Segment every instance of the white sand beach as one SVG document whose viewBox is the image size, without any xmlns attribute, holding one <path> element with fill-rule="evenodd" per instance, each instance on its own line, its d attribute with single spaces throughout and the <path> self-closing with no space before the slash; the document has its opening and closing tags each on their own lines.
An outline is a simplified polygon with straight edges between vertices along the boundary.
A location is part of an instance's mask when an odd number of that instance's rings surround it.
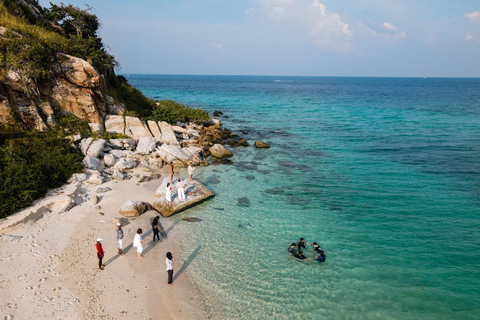
<svg viewBox="0 0 480 320">
<path fill-rule="evenodd" d="M 154 243 L 149 219 L 159 214 L 151 210 L 138 217 L 129 219 L 129 224 L 124 226 L 124 257 L 117 256 L 116 229 L 112 219 L 121 217 L 118 212 L 120 206 L 128 200 L 154 202 L 154 190 L 167 175 L 162 171 L 162 178 L 139 184 L 137 177 L 123 181 L 110 181 L 99 186 L 81 183 L 72 195 L 78 204 L 67 212 L 59 213 L 54 210 L 38 210 L 38 203 L 0 222 L 0 308 L 2 318 L 7 319 L 205 319 L 205 309 L 201 298 L 190 282 L 177 250 L 179 237 L 172 219 L 160 218 L 169 238 Z M 167 285 L 167 273 L 165 269 L 165 255 L 170 250 L 177 259 L 174 272 L 174 285 Z M 138 258 L 132 243 L 137 228 L 142 228 L 145 243 L 143 259 Z M 95 245 L 98 237 L 103 238 L 105 270 L 99 271 Z M 74 187 L 70 184 L 57 190 L 46 198 L 58 197 Z M 136 168 L 132 174 L 146 174 L 145 169 Z M 113 189 L 104 193 L 95 193 L 99 187 Z M 98 208 L 91 201 L 95 194 L 99 197 Z"/>
</svg>

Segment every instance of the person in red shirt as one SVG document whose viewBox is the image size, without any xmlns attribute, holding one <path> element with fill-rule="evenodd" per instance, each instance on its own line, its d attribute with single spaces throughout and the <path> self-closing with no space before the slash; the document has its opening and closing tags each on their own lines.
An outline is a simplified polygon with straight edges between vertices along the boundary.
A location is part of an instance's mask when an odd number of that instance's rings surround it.
<svg viewBox="0 0 480 320">
<path fill-rule="evenodd" d="M 101 242 L 104 240 L 100 238 L 97 238 L 97 242 L 96 246 L 97 252 L 97 256 L 99 260 L 99 270 L 103 270 L 104 266 L 102 263 L 103 257 L 104 257 L 104 253 L 103 248 Z"/>
</svg>

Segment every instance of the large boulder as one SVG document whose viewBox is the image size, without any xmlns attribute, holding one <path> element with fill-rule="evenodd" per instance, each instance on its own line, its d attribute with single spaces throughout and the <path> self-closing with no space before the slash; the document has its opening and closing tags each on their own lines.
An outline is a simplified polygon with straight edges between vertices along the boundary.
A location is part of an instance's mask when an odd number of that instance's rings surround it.
<svg viewBox="0 0 480 320">
<path fill-rule="evenodd" d="M 106 117 L 105 124 L 105 128 L 106 132 L 113 134 L 125 134 L 125 120 L 123 116 L 119 115 L 107 115 Z"/>
<path fill-rule="evenodd" d="M 167 217 L 179 212 L 183 211 L 189 208 L 197 205 L 215 196 L 215 194 L 208 189 L 202 184 L 195 180 L 191 183 L 186 180 L 183 182 L 186 183 L 185 188 L 185 192 L 191 194 L 187 194 L 185 200 L 180 200 L 176 193 L 176 188 L 174 183 L 174 189 L 172 192 L 172 204 L 168 205 L 165 198 L 164 192 L 160 194 L 160 198 L 155 201 L 152 205 L 157 211 L 165 217 Z M 162 186 L 164 191 L 166 186 L 165 180 L 170 181 L 169 180 L 169 177 L 164 179 L 161 186 Z"/>
<path fill-rule="evenodd" d="M 254 144 L 256 148 L 270 148 L 270 145 L 266 143 L 259 140 L 256 140 Z"/>
<path fill-rule="evenodd" d="M 170 144 L 179 145 L 179 144 L 176 137 L 171 125 L 164 121 L 158 123 L 162 136 L 162 142 L 166 144 Z"/>
<path fill-rule="evenodd" d="M 138 144 L 136 150 L 137 153 L 142 154 L 148 154 L 152 152 L 156 149 L 156 139 L 153 137 L 143 137 L 139 139 Z"/>
<path fill-rule="evenodd" d="M 148 126 L 155 139 L 158 144 L 162 143 L 162 135 L 160 130 L 156 122 L 154 121 L 148 120 L 150 121 L 147 121 Z"/>
<path fill-rule="evenodd" d="M 106 142 L 107 141 L 103 139 L 99 139 L 92 142 L 92 143 L 88 149 L 87 154 L 89 156 L 98 158 L 103 154 L 103 150 Z"/>
<path fill-rule="evenodd" d="M 139 216 L 145 212 L 145 211 L 150 210 L 152 206 L 149 203 L 140 201 L 129 200 L 121 206 L 119 211 L 120 215 L 127 217 L 135 217 Z"/>
<path fill-rule="evenodd" d="M 127 117 L 129 116 L 125 117 L 125 123 L 126 125 L 125 130 L 125 134 L 136 140 L 145 137 L 152 137 L 151 133 L 149 131 L 145 126 L 144 124 L 139 118 L 135 117 Z"/>
<path fill-rule="evenodd" d="M 232 157 L 233 156 L 232 152 L 227 149 L 221 145 L 220 144 L 216 144 L 209 148 L 209 150 L 212 155 L 213 156 L 220 159 Z"/>
</svg>

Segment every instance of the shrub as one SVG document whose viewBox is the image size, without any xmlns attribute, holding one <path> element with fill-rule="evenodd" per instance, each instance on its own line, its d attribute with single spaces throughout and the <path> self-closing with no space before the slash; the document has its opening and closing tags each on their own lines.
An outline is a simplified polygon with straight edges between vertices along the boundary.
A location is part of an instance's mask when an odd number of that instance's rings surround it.
<svg viewBox="0 0 480 320">
<path fill-rule="evenodd" d="M 204 121 L 210 118 L 208 114 L 205 110 L 199 109 L 195 109 L 191 108 L 187 105 L 183 105 L 175 101 L 169 100 L 164 101 L 157 101 L 152 113 L 152 116 L 148 117 L 149 120 L 160 121 L 165 121 L 171 124 L 176 124 L 178 121 L 183 122 L 199 122 Z"/>
<path fill-rule="evenodd" d="M 16 134 L 9 131 L 6 140 L 4 133 L 0 133 L 2 145 L 0 145 L 0 200 L 0 218 L 5 217 L 24 207 L 31 205 L 34 200 L 45 195 L 49 189 L 58 187 L 65 183 L 72 174 L 83 170 L 82 156 L 77 150 L 72 148 L 68 141 L 49 134 L 18 132 L 15 139 L 11 137 Z"/>
</svg>

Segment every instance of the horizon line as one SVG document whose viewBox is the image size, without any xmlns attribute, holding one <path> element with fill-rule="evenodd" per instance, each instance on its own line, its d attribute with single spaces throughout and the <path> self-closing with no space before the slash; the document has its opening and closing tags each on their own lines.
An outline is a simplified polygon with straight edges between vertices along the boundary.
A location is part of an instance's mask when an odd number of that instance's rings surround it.
<svg viewBox="0 0 480 320">
<path fill-rule="evenodd" d="M 480 79 L 480 76 L 476 77 L 456 76 L 323 76 L 301 75 L 246 75 L 238 74 L 240 75 L 226 74 L 202 74 L 164 73 L 166 74 L 158 73 L 122 73 L 117 74 L 123 76 L 136 75 L 159 76 L 211 76 L 234 77 L 294 77 L 317 78 L 414 78 L 425 79 L 429 78 L 440 79 Z"/>
</svg>

